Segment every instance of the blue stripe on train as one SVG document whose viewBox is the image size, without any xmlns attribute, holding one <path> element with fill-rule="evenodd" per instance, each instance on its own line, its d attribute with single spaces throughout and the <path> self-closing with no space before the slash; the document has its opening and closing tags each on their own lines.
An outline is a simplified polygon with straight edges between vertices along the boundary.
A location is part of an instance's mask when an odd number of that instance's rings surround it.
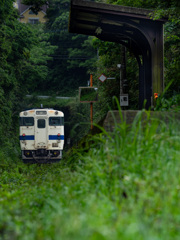
<svg viewBox="0 0 180 240">
<path fill-rule="evenodd" d="M 64 140 L 64 135 L 59 135 L 61 136 L 55 135 L 49 135 L 49 140 Z"/>
<path fill-rule="evenodd" d="M 34 135 L 27 135 L 25 136 L 19 136 L 19 140 L 34 140 Z"/>
<path fill-rule="evenodd" d="M 55 135 L 49 135 L 49 140 L 64 140 L 64 135 L 59 135 L 61 136 Z M 27 135 L 25 136 L 19 136 L 19 140 L 35 140 L 34 135 Z"/>
</svg>

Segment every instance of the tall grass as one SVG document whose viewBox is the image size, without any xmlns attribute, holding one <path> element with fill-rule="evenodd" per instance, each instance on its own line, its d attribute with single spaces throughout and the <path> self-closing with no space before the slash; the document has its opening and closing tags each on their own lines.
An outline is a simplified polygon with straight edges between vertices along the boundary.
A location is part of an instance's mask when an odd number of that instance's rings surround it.
<svg viewBox="0 0 180 240">
<path fill-rule="evenodd" d="M 180 235 L 179 223 L 180 224 L 179 212 L 180 179 L 179 175 L 180 171 L 180 129 L 177 123 L 173 120 L 167 125 L 160 120 L 154 119 L 149 120 L 150 113 L 146 111 L 147 117 L 146 123 L 142 121 L 143 110 L 137 115 L 130 130 L 124 122 L 116 127 L 114 133 L 111 137 L 104 138 L 103 135 L 98 141 L 104 143 L 99 145 L 99 149 L 95 148 L 90 150 L 90 155 L 86 157 L 93 167 L 90 171 L 91 178 L 90 179 L 90 185 L 100 193 L 107 197 L 120 210 L 118 215 L 120 220 L 118 227 L 122 233 L 117 234 L 118 230 L 116 228 L 115 240 L 119 237 L 123 237 L 123 239 L 133 239 L 137 236 L 140 239 L 178 239 Z M 129 224 L 132 228 L 130 232 L 125 230 L 129 228 Z M 124 220 L 126 224 L 123 224 Z"/>
<path fill-rule="evenodd" d="M 11 167 L 0 168 L 0 239 L 37 240 L 43 239 L 84 240 L 104 240 L 117 239 L 132 240 L 136 239 L 141 240 L 167 240 L 171 239 L 175 240 L 180 238 L 180 157 L 180 127 L 173 119 L 168 125 L 160 120 L 142 120 L 142 111 L 136 117 L 132 126 L 127 126 L 125 122 L 117 124 L 113 133 L 108 133 L 104 130 L 101 134 L 94 137 L 89 143 L 89 151 L 75 150 L 75 155 L 67 156 L 60 164 L 44 165 L 24 165 L 20 163 Z M 145 112 L 148 117 L 150 112 Z"/>
</svg>

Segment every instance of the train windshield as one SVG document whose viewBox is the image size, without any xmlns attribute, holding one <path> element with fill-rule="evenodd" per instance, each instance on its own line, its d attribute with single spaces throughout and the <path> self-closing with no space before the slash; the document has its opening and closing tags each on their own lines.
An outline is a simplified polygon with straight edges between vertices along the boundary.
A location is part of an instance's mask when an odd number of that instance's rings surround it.
<svg viewBox="0 0 180 240">
<path fill-rule="evenodd" d="M 52 126 L 63 126 L 64 124 L 64 118 L 62 117 L 49 117 L 49 125 Z"/>
<path fill-rule="evenodd" d="M 46 125 L 45 122 L 46 124 L 45 120 L 46 119 L 38 119 L 38 125 L 37 123 L 38 128 L 45 128 Z"/>
<path fill-rule="evenodd" d="M 34 126 L 34 118 L 32 117 L 20 117 L 20 126 Z"/>
</svg>

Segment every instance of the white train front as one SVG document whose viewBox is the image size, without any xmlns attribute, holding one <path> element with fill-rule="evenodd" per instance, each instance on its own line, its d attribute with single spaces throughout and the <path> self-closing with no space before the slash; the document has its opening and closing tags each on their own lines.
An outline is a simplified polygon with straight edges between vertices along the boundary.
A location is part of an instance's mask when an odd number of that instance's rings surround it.
<svg viewBox="0 0 180 240">
<path fill-rule="evenodd" d="M 62 152 L 64 145 L 64 116 L 63 112 L 51 109 L 33 109 L 25 111 L 20 113 L 20 143 L 22 154 L 22 159 L 24 163 L 33 162 L 50 162 L 59 161 L 62 157 Z"/>
</svg>

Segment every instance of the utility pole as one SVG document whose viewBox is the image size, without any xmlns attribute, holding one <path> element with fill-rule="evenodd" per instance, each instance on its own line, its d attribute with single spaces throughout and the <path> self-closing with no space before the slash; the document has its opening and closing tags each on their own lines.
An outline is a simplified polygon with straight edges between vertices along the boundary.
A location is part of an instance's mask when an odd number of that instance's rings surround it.
<svg viewBox="0 0 180 240">
<path fill-rule="evenodd" d="M 124 94 L 123 93 L 122 80 L 122 65 L 121 64 L 117 64 L 117 66 L 120 70 L 120 95 Z"/>
</svg>

